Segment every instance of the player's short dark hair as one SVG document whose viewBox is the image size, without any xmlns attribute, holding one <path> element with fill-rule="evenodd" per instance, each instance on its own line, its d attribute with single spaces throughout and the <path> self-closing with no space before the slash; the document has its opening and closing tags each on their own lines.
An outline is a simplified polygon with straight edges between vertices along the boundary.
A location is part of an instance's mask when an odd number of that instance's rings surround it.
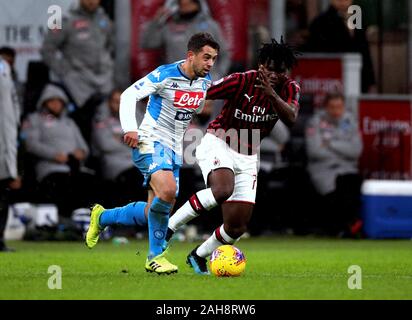
<svg viewBox="0 0 412 320">
<path fill-rule="evenodd" d="M 14 58 L 16 56 L 16 52 L 15 49 L 14 49 L 10 47 L 1 47 L 0 50 L 0 55 L 6 55 L 10 56 Z"/>
<path fill-rule="evenodd" d="M 327 93 L 324 99 L 324 105 L 326 106 L 331 100 L 340 99 L 344 101 L 345 101 L 345 99 L 344 95 L 340 92 L 336 91 L 337 92 L 331 92 Z"/>
<path fill-rule="evenodd" d="M 220 50 L 220 46 L 214 38 L 210 34 L 205 32 L 200 32 L 202 33 L 197 33 L 193 35 L 190 39 L 188 43 L 188 51 L 192 51 L 196 53 L 200 52 L 204 46 L 209 46 L 218 51 Z"/>
<path fill-rule="evenodd" d="M 288 71 L 298 64 L 297 56 L 301 54 L 296 51 L 293 47 L 285 43 L 283 37 L 281 37 L 281 41 L 279 43 L 273 38 L 270 43 L 264 43 L 258 52 L 258 64 L 269 64 L 273 61 L 274 65 L 278 67 L 284 66 Z"/>
</svg>

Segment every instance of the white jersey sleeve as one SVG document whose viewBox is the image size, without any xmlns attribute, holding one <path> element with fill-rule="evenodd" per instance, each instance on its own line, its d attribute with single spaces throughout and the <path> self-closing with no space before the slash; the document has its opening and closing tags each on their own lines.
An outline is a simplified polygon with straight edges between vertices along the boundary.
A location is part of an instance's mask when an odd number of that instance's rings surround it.
<svg viewBox="0 0 412 320">
<path fill-rule="evenodd" d="M 136 119 L 136 102 L 145 99 L 151 95 L 157 93 L 161 88 L 160 73 L 157 69 L 151 73 L 147 76 L 137 81 L 122 93 L 120 100 L 120 107 L 119 114 L 122 128 L 124 133 L 131 132 L 138 132 L 138 125 Z"/>
</svg>

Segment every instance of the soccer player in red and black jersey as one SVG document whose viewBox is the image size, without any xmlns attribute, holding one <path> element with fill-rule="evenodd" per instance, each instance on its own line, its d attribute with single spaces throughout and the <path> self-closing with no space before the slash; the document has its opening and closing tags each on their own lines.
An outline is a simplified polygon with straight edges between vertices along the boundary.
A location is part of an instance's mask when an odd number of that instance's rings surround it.
<svg viewBox="0 0 412 320">
<path fill-rule="evenodd" d="M 207 93 L 207 100 L 225 99 L 225 103 L 219 116 L 209 124 L 207 131 L 196 151 L 196 157 L 203 174 L 207 188 L 196 193 L 171 217 L 165 247 L 177 229 L 199 215 L 206 213 L 216 206 L 221 204 L 224 223 L 214 231 L 212 236 L 188 255 L 187 262 L 198 274 L 208 274 L 206 258 L 218 247 L 224 244 L 234 244 L 247 229 L 247 225 L 251 217 L 255 202 L 258 167 L 258 153 L 261 139 L 267 137 L 279 119 L 290 127 L 294 124 L 298 115 L 300 89 L 299 85 L 289 77 L 288 72 L 297 64 L 296 53 L 292 47 L 284 43 L 282 38 L 280 43 L 274 41 L 263 45 L 259 52 L 259 69 L 241 73 L 232 74 L 214 83 Z"/>
</svg>

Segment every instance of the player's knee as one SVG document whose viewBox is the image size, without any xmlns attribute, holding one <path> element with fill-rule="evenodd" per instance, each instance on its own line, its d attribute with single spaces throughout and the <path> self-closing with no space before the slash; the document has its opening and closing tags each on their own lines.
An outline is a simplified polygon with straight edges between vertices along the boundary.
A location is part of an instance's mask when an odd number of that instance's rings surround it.
<svg viewBox="0 0 412 320">
<path fill-rule="evenodd" d="M 233 194 L 234 189 L 233 185 L 229 184 L 223 184 L 216 186 L 212 186 L 212 192 L 214 196 L 216 201 L 220 204 L 221 204 L 231 197 L 230 196 Z"/>
<path fill-rule="evenodd" d="M 169 186 L 164 186 L 159 190 L 158 191 L 157 197 L 166 202 L 173 202 L 174 198 L 175 200 L 177 188 L 176 185 L 167 185 Z"/>
</svg>

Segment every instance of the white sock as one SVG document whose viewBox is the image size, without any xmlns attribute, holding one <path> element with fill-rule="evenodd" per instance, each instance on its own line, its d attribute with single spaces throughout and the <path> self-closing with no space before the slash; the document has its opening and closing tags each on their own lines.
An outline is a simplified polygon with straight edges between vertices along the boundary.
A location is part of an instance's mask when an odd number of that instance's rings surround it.
<svg viewBox="0 0 412 320">
<path fill-rule="evenodd" d="M 194 218 L 198 216 L 198 215 L 192 208 L 188 200 L 184 205 L 177 210 L 176 213 L 169 218 L 169 222 L 168 227 L 175 232 L 182 226 L 193 219 Z"/>
<path fill-rule="evenodd" d="M 225 231 L 223 225 L 222 225 L 214 231 L 211 237 L 210 237 L 202 244 L 200 246 L 196 251 L 196 254 L 201 257 L 205 258 L 211 255 L 211 254 L 214 250 L 220 246 L 227 244 L 232 244 L 236 243 L 239 239 L 234 239 L 229 236 Z"/>
<path fill-rule="evenodd" d="M 176 212 L 169 220 L 169 228 L 174 232 L 187 223 L 201 214 L 212 209 L 218 205 L 217 201 L 216 201 L 210 188 L 209 189 L 205 189 L 198 192 L 194 195 L 180 208 Z"/>
<path fill-rule="evenodd" d="M 196 193 L 196 195 L 202 207 L 207 211 L 209 211 L 217 206 L 218 204 L 212 192 L 211 188 L 209 188 L 200 191 Z"/>
</svg>

